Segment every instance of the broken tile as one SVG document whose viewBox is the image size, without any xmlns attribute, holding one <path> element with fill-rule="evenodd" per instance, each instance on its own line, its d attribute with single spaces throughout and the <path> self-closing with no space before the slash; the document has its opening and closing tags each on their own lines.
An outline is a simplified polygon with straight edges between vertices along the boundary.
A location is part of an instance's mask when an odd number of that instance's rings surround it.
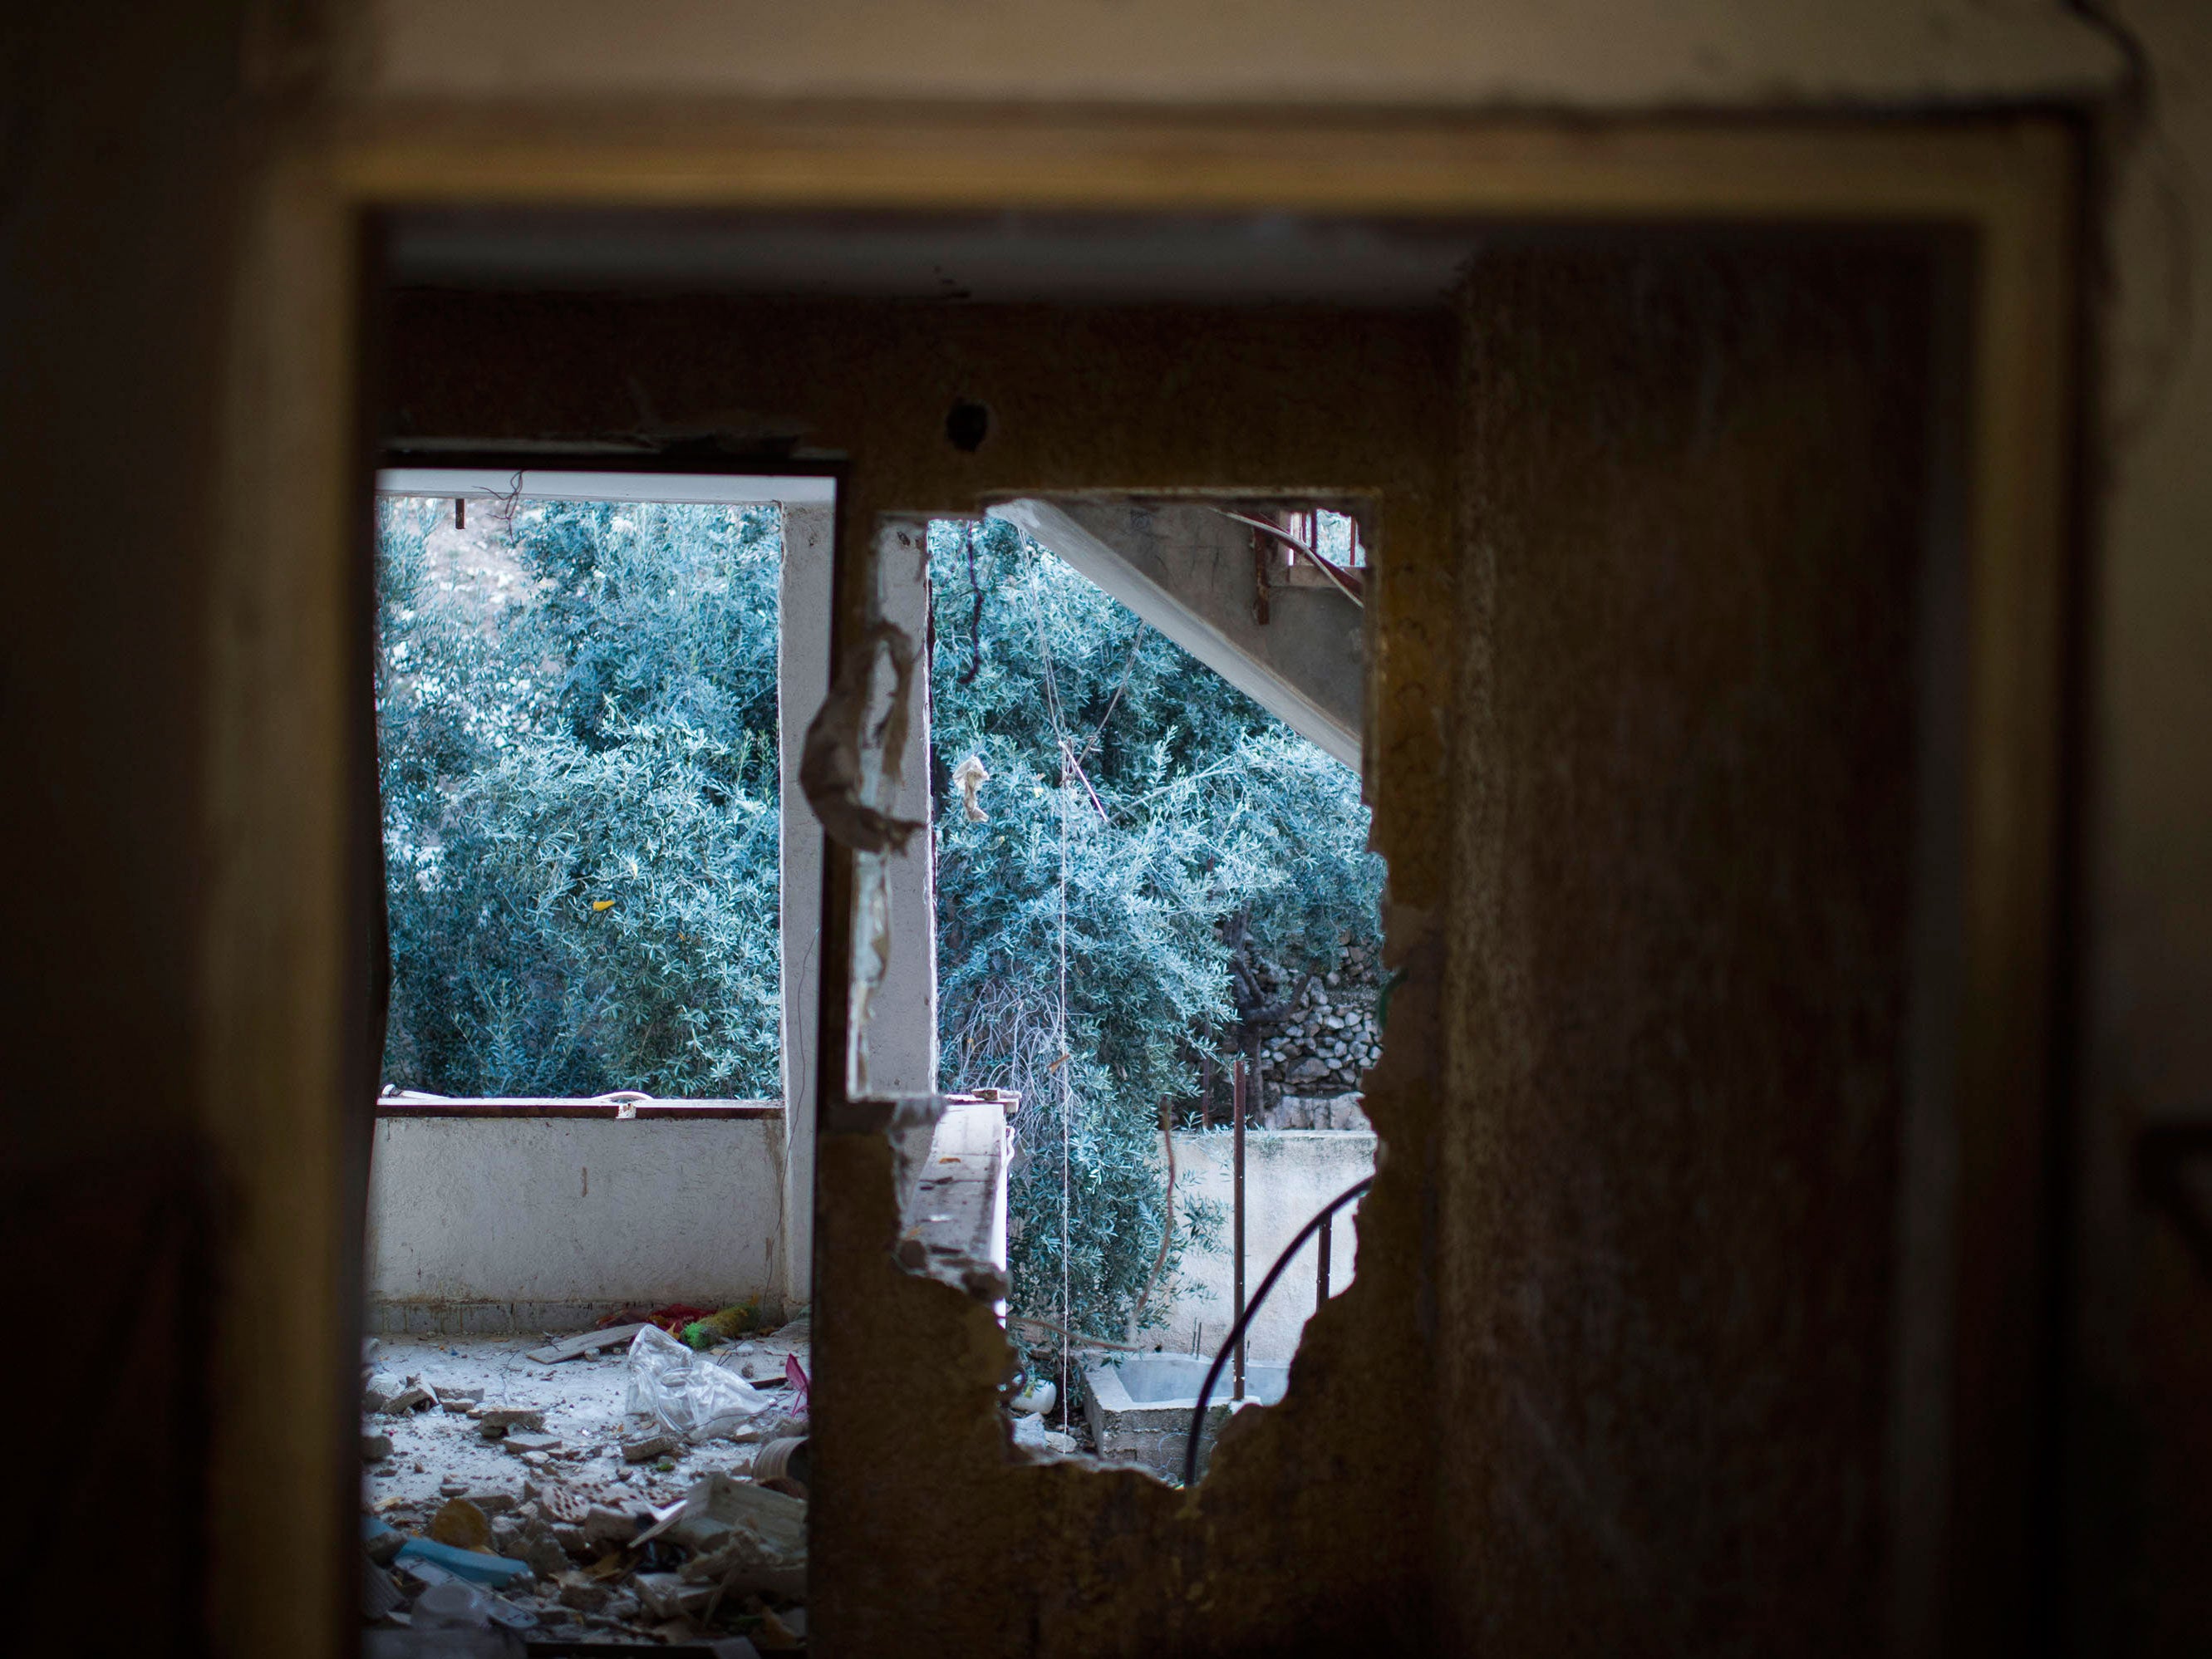
<svg viewBox="0 0 2212 1659">
<path fill-rule="evenodd" d="M 620 1446 L 621 1455 L 627 1463 L 638 1463 L 675 1454 L 680 1449 L 681 1443 L 674 1436 L 665 1433 L 656 1433 L 640 1439 L 624 1440 Z"/>
<path fill-rule="evenodd" d="M 666 1532 L 672 1540 L 700 1554 L 715 1553 L 730 1543 L 740 1527 L 762 1540 L 772 1559 L 803 1564 L 805 1553 L 805 1503 L 717 1472 L 696 1483 L 687 1495 L 682 1513 Z"/>
<path fill-rule="evenodd" d="M 647 1613 L 659 1620 L 678 1619 L 694 1611 L 702 1610 L 715 1593 L 710 1585 L 688 1585 L 675 1573 L 639 1573 L 633 1580 L 634 1587 Z"/>
<path fill-rule="evenodd" d="M 489 1519 L 479 1507 L 461 1496 L 450 1498 L 433 1516 L 428 1531 L 434 1541 L 463 1549 L 477 1552 L 488 1551 L 491 1540 Z"/>
<path fill-rule="evenodd" d="M 557 1580 L 559 1598 L 564 1606 L 583 1612 L 594 1612 L 605 1607 L 611 1598 L 612 1592 L 610 1586 L 583 1573 L 571 1570 L 562 1573 Z"/>
</svg>

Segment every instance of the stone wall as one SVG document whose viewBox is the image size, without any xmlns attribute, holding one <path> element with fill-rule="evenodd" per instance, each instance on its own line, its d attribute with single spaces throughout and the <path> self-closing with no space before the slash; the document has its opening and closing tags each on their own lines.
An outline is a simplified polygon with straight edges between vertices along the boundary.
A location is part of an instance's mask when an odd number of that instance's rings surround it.
<svg viewBox="0 0 2212 1659">
<path fill-rule="evenodd" d="M 1260 1111 L 1270 1127 L 1365 1127 L 1364 1118 L 1357 1125 L 1316 1120 L 1300 1103 L 1357 1093 L 1365 1072 L 1380 1059 L 1381 1023 L 1376 1012 L 1382 981 L 1374 951 L 1354 944 L 1345 948 L 1335 966 L 1317 977 L 1297 973 L 1276 963 L 1261 963 L 1259 975 L 1268 995 L 1274 1000 L 1294 999 L 1290 1013 L 1260 1045 Z"/>
</svg>

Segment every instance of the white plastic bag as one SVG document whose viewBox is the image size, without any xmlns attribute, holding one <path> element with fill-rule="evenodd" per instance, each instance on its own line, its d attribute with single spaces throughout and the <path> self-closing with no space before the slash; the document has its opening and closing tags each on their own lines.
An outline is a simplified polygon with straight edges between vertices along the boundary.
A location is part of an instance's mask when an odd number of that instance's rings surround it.
<svg viewBox="0 0 2212 1659">
<path fill-rule="evenodd" d="M 756 1389 L 730 1370 L 694 1352 L 658 1328 L 648 1324 L 638 1331 L 629 1349 L 629 1376 L 624 1401 L 624 1413 L 653 1416 L 665 1430 L 693 1442 L 726 1437 L 733 1438 L 778 1406 L 778 1397 Z"/>
</svg>

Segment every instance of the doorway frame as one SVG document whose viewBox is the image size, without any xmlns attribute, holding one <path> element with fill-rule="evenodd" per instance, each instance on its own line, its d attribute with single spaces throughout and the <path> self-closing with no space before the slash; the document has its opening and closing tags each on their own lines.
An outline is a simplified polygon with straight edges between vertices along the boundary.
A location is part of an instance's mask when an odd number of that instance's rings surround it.
<svg viewBox="0 0 2212 1659">
<path fill-rule="evenodd" d="M 1923 1592 L 1985 1607 L 2036 1575 L 2035 1485 L 2051 1453 L 2030 1390 L 1996 1386 L 2004 1377 L 2054 1376 L 2047 1174 L 2059 1093 L 2068 588 L 2075 520 L 2081 131 L 2039 111 L 1949 121 L 1582 122 L 1268 111 L 1204 113 L 811 106 L 468 109 L 389 105 L 319 118 L 273 145 L 250 184 L 234 276 L 224 395 L 222 532 L 210 616 L 205 1033 L 195 1093 L 230 1194 L 210 1398 L 210 1616 L 238 1654 L 328 1652 L 360 1590 L 349 1541 L 358 1480 L 350 1408 L 362 1223 L 351 1195 L 358 1103 L 348 1099 L 349 1024 L 363 989 L 356 967 L 359 565 L 374 446 L 361 368 L 374 346 L 364 299 L 371 215 L 398 207 L 478 204 L 625 207 L 1306 210 L 1632 226 L 1801 221 L 1955 228 L 1972 240 L 1966 500 L 1968 623 L 1964 914 L 1957 1024 L 1956 1322 L 1944 1333 L 1954 1369 L 1948 1583 Z M 853 584 L 840 582 L 838 629 L 850 638 Z"/>
</svg>

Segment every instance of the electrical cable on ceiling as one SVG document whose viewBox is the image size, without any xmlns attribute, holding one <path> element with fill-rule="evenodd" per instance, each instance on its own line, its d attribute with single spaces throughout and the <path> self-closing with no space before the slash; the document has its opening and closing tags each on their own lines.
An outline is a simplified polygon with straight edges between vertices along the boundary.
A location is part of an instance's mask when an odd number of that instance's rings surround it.
<svg viewBox="0 0 2212 1659">
<path fill-rule="evenodd" d="M 1222 516 L 1268 535 L 1304 556 L 1346 597 L 1364 610 L 1364 589 L 1356 583 L 1358 579 L 1330 561 L 1309 544 L 1280 526 L 1259 518 L 1218 507 L 1212 509 Z"/>
</svg>

